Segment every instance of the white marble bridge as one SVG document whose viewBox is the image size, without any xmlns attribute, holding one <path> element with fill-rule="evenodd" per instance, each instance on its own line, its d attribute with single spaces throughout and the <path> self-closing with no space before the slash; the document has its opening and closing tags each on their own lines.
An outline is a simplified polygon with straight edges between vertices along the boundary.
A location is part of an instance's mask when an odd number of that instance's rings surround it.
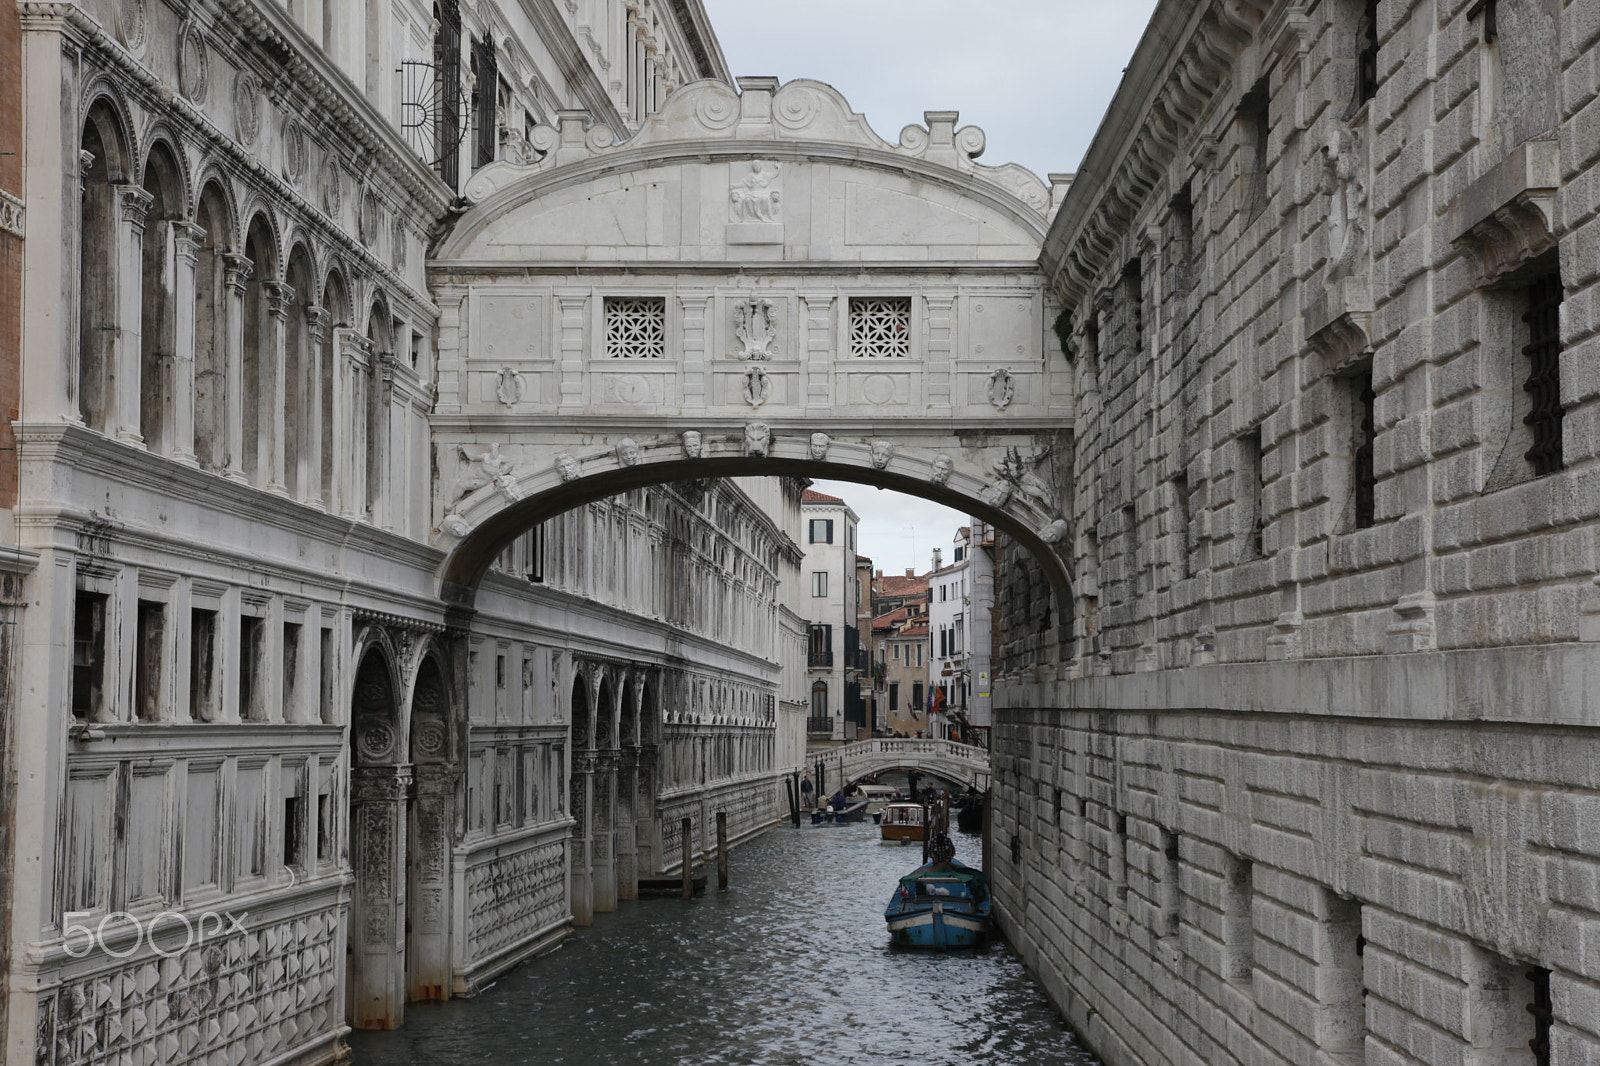
<svg viewBox="0 0 1600 1066">
<path fill-rule="evenodd" d="M 808 765 L 823 764 L 825 789 L 833 790 L 840 781 L 853 783 L 871 775 L 895 769 L 917 770 L 976 787 L 980 791 L 988 789 L 990 778 L 990 758 L 986 749 L 953 741 L 937 739 L 880 738 L 846 744 L 826 751 L 808 753 Z"/>
</svg>

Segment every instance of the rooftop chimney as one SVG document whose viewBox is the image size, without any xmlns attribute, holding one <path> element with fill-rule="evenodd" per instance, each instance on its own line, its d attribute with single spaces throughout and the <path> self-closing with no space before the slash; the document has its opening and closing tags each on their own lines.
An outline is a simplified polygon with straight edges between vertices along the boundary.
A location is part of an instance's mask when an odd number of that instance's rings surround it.
<svg viewBox="0 0 1600 1066">
<path fill-rule="evenodd" d="M 908 578 L 911 578 L 915 576 L 914 572 L 914 568 L 907 568 L 904 575 Z"/>
<path fill-rule="evenodd" d="M 882 579 L 883 573 L 882 569 L 877 569 L 875 573 L 875 579 Z"/>
<path fill-rule="evenodd" d="M 933 551 L 933 569 L 936 571 L 941 568 L 941 549 L 935 548 Z"/>
</svg>

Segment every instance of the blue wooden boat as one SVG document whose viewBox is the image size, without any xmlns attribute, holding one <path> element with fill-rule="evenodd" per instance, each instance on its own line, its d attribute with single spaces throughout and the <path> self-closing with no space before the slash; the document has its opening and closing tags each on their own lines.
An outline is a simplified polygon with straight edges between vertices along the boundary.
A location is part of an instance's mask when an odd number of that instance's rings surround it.
<svg viewBox="0 0 1600 1066">
<path fill-rule="evenodd" d="M 980 946 L 990 931 L 990 898 L 985 874 L 956 861 L 948 838 L 942 834 L 934 842 L 934 860 L 901 878 L 885 912 L 892 943 L 898 946 L 929 948 L 940 950 Z"/>
</svg>

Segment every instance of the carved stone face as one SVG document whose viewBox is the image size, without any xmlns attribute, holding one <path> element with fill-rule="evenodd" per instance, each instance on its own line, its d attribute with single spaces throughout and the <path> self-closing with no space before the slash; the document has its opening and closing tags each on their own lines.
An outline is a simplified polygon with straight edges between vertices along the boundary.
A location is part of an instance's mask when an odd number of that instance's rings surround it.
<svg viewBox="0 0 1600 1066">
<path fill-rule="evenodd" d="M 953 470 L 953 461 L 948 455 L 940 454 L 934 460 L 931 479 L 936 485 L 946 485 Z"/>
<path fill-rule="evenodd" d="M 879 469 L 885 468 L 892 457 L 894 448 L 893 444 L 887 440 L 879 439 L 871 442 L 871 457 L 873 466 Z"/>
<path fill-rule="evenodd" d="M 617 444 L 616 450 L 619 460 L 624 466 L 634 465 L 639 461 L 640 451 L 638 443 L 631 438 L 625 438 Z"/>
<path fill-rule="evenodd" d="M 576 479 L 580 473 L 580 467 L 578 461 L 571 455 L 567 453 L 561 453 L 556 457 L 555 468 L 563 481 L 570 481 Z"/>
<path fill-rule="evenodd" d="M 682 433 L 681 437 L 686 458 L 695 459 L 700 457 L 702 453 L 703 442 L 702 435 L 699 431 L 690 430 Z"/>
<path fill-rule="evenodd" d="M 809 452 L 812 459 L 820 461 L 826 458 L 831 440 L 825 432 L 815 432 L 810 436 L 809 445 Z"/>
<path fill-rule="evenodd" d="M 746 455 L 764 456 L 767 454 L 770 436 L 768 424 L 757 422 L 746 424 L 745 431 Z"/>
</svg>

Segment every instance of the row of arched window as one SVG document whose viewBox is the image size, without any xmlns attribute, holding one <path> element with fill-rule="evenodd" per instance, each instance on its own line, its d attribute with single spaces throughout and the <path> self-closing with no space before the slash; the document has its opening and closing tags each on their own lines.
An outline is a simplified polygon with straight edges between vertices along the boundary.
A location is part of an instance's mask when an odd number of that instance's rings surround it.
<svg viewBox="0 0 1600 1066">
<path fill-rule="evenodd" d="M 352 306 L 349 284 L 336 265 L 319 275 L 306 242 L 297 240 L 281 263 L 273 218 L 266 207 L 258 207 L 238 233 L 224 182 L 214 175 L 201 184 L 192 215 L 177 152 L 166 140 L 154 140 L 139 171 L 117 109 L 104 97 L 91 106 L 82 130 L 78 333 L 68 406 L 90 428 L 185 463 L 351 517 L 374 518 L 380 506 L 383 454 L 389 431 L 386 361 L 393 360 L 395 325 L 381 291 L 371 297 L 364 317 Z"/>
</svg>

